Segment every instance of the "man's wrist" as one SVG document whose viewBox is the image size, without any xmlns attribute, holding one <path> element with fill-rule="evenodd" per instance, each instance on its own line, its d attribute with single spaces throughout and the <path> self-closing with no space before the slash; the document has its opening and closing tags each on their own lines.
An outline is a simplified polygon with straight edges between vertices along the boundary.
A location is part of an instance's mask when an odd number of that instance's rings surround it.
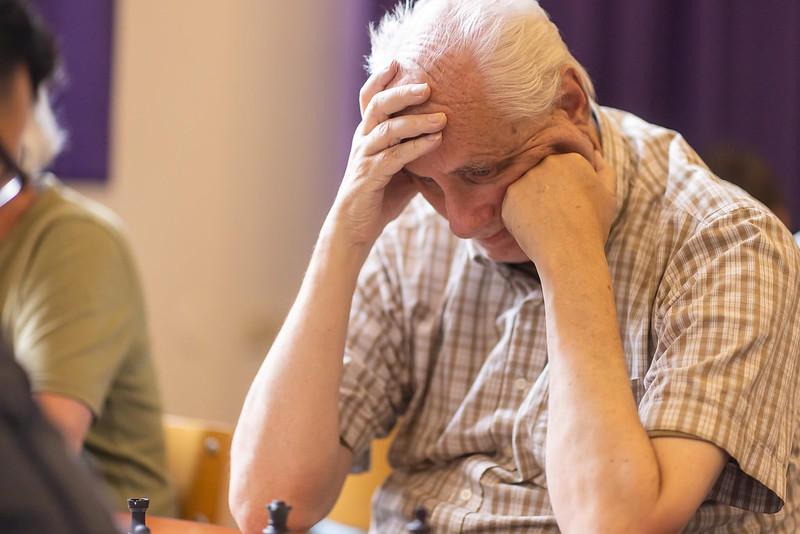
<svg viewBox="0 0 800 534">
<path fill-rule="evenodd" d="M 585 240 L 580 243 L 562 244 L 556 249 L 552 249 L 536 258 L 534 262 L 542 279 L 557 282 L 570 280 L 574 283 L 594 272 L 603 271 L 608 272 L 608 263 L 605 253 L 604 247 L 601 243 L 590 240 Z"/>
<path fill-rule="evenodd" d="M 321 230 L 316 243 L 309 268 L 310 273 L 317 269 L 326 270 L 333 270 L 337 276 L 349 276 L 356 279 L 372 247 L 372 243 L 356 242 L 340 227 L 326 221 Z"/>
</svg>

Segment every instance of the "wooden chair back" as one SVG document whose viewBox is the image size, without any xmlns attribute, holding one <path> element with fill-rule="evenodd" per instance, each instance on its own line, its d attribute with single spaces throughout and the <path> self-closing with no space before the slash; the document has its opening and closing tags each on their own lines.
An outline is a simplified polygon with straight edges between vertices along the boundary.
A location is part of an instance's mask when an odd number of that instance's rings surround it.
<svg viewBox="0 0 800 534">
<path fill-rule="evenodd" d="M 169 415 L 163 415 L 166 443 L 168 472 L 176 488 L 180 509 L 180 518 L 185 519 L 223 525 L 231 525 L 232 521 L 227 507 L 231 441 L 233 433 L 233 425 L 200 419 Z"/>
<path fill-rule="evenodd" d="M 370 472 L 348 475 L 337 502 L 327 518 L 346 525 L 367 531 L 369 527 L 371 515 L 371 501 L 373 493 L 392 471 L 387 459 L 388 451 L 396 433 L 396 429 L 388 437 L 372 442 Z"/>
</svg>

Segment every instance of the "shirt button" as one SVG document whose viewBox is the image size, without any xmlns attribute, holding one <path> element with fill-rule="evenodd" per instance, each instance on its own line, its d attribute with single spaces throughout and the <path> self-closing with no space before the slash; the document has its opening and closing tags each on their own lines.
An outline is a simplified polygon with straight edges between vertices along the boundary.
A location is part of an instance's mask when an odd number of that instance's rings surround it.
<svg viewBox="0 0 800 534">
<path fill-rule="evenodd" d="M 526 389 L 528 384 L 526 379 L 523 377 L 517 377 L 514 382 L 514 386 L 516 389 L 521 391 Z"/>
<path fill-rule="evenodd" d="M 460 493 L 460 498 L 465 501 L 466 501 L 470 500 L 472 496 L 472 492 L 468 489 L 463 489 Z"/>
</svg>

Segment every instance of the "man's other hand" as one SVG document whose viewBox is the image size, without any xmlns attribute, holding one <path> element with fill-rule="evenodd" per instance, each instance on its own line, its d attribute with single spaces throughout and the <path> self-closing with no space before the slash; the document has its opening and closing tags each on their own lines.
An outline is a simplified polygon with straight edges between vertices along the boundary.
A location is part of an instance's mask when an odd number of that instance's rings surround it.
<svg viewBox="0 0 800 534">
<path fill-rule="evenodd" d="M 519 179 L 508 187 L 502 208 L 503 222 L 528 256 L 537 266 L 541 274 L 545 274 L 549 268 L 569 268 L 570 262 L 578 267 L 581 252 L 588 247 L 598 246 L 603 247 L 609 234 L 616 207 L 616 178 L 613 168 L 606 164 L 599 151 L 595 150 L 592 163 L 578 153 L 555 154 L 548 156 Z"/>
</svg>

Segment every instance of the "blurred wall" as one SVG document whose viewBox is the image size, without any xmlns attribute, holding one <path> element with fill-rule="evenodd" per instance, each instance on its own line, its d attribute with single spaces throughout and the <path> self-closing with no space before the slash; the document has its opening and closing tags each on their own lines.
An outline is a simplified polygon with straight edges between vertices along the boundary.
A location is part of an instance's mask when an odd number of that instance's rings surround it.
<svg viewBox="0 0 800 534">
<path fill-rule="evenodd" d="M 77 189 L 114 209 L 126 223 L 145 287 L 153 348 L 167 412 L 234 422 L 249 385 L 298 289 L 316 234 L 333 197 L 343 169 L 341 118 L 351 113 L 357 97 L 338 74 L 345 46 L 340 36 L 344 14 L 339 2 L 258 0 L 122 0 L 117 3 L 113 73 L 111 143 L 111 174 L 107 185 L 72 183 Z"/>
</svg>

